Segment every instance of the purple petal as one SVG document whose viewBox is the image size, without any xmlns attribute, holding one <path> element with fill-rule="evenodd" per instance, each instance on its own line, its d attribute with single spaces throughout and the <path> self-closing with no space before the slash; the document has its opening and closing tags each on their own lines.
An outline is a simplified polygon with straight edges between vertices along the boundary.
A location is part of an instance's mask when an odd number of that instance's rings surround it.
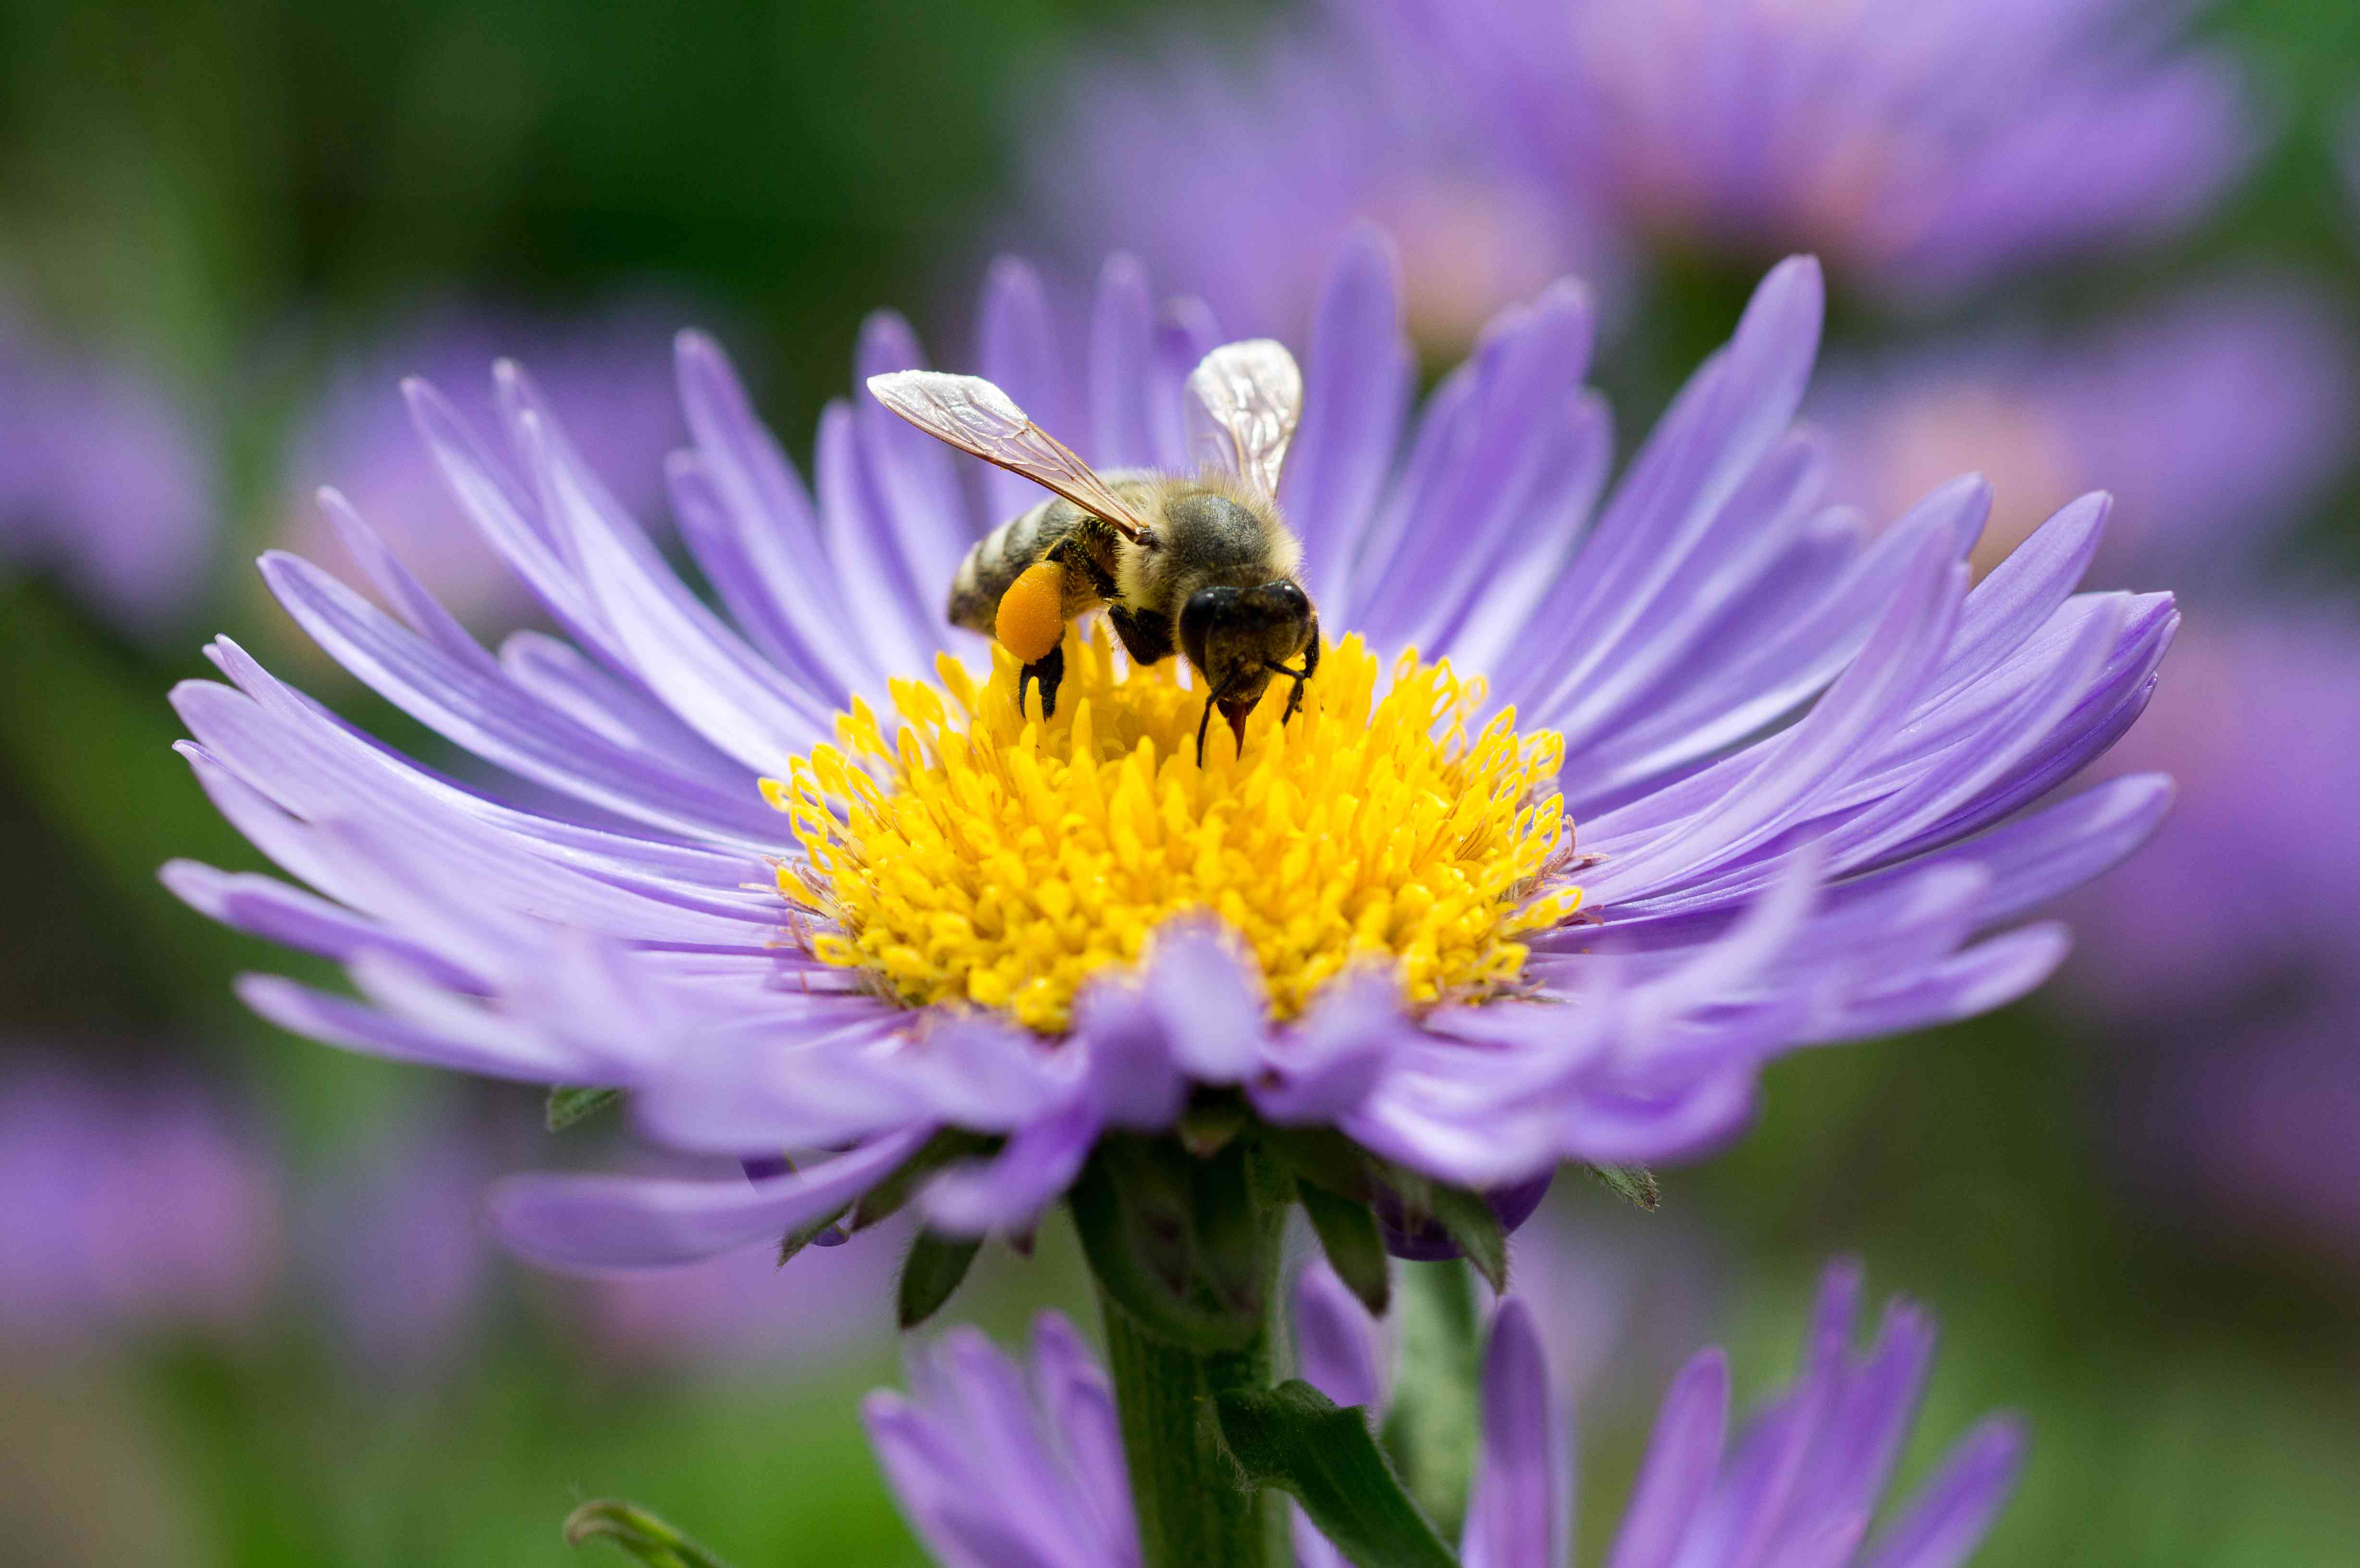
<svg viewBox="0 0 2360 1568">
<path fill-rule="evenodd" d="M 1701 1351 L 1686 1365 L 1666 1396 L 1607 1568 L 1671 1568 L 1689 1528 L 1713 1486 L 1727 1432 L 1730 1397 L 1730 1372 L 1725 1354 L 1717 1348 Z"/>
<path fill-rule="evenodd" d="M 682 1263 L 778 1236 L 843 1207 L 889 1174 L 934 1135 L 930 1125 L 885 1136 L 854 1151 L 765 1181 L 717 1182 L 601 1176 L 532 1174 L 507 1178 L 492 1188 L 486 1209 L 496 1233 L 510 1248 L 541 1266 L 572 1272 L 652 1268 Z"/>
<path fill-rule="evenodd" d="M 1566 1412 L 1557 1403 L 1530 1310 L 1519 1299 L 1503 1301 L 1493 1318 L 1482 1374 L 1482 1443 L 1470 1500 L 1461 1555 L 1469 1568 L 1557 1568 L 1567 1561 L 1572 1519 L 1572 1442 Z"/>
<path fill-rule="evenodd" d="M 1340 1407 L 1361 1407 L 1375 1412 L 1382 1402 L 1374 1330 L 1366 1310 L 1323 1261 L 1306 1266 L 1295 1287 L 1293 1316 L 1297 1374 Z"/>
</svg>

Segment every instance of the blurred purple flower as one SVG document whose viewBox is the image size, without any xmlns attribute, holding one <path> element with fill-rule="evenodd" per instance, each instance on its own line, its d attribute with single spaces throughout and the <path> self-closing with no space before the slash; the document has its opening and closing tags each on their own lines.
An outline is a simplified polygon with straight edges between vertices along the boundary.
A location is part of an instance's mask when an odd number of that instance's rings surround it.
<svg viewBox="0 0 2360 1568">
<path fill-rule="evenodd" d="M 2348 990 L 2360 967 L 2360 833 L 2351 806 L 2360 796 L 2360 622 L 2346 607 L 2279 605 L 2225 612 L 2180 644 L 2167 691 L 2109 766 L 2165 770 L 2174 779 L 2178 801 L 2152 855 L 2076 896 L 2081 939 L 2067 993 L 2125 1029 L 2144 1028 L 2160 1038 L 2200 1033 L 2199 1018 L 2223 1018 L 2284 996 Z"/>
<path fill-rule="evenodd" d="M 811 866 L 757 789 L 837 735 L 836 713 L 963 646 L 938 609 L 964 550 L 1031 498 L 868 402 L 825 415 L 814 502 L 709 340 L 683 336 L 679 368 L 695 447 L 670 465 L 683 536 L 737 626 L 692 594 L 592 474 L 520 371 L 499 375 L 505 460 L 430 387 L 411 396 L 424 441 L 479 524 L 578 645 L 525 634 L 496 659 L 463 631 L 349 509 L 343 529 L 400 623 L 311 564 L 273 553 L 262 571 L 298 624 L 364 681 L 460 746 L 607 814 L 599 827 L 461 789 L 347 728 L 223 638 L 210 651 L 233 683 L 187 682 L 174 692 L 200 781 L 239 828 L 315 889 L 176 862 L 165 879 L 195 906 L 243 929 L 344 961 L 366 1001 L 255 976 L 242 994 L 274 1021 L 347 1048 L 517 1079 L 628 1087 L 639 1129 L 673 1149 L 728 1156 L 851 1149 L 791 1174 L 706 1183 L 573 1176 L 512 1179 L 495 1196 L 502 1233 L 529 1256 L 561 1266 L 656 1266 L 748 1245 L 838 1212 L 949 1126 L 1005 1142 L 932 1176 L 917 1204 L 934 1226 L 965 1236 L 1026 1226 L 1073 1181 L 1104 1130 L 1170 1128 L 1196 1084 L 1234 1087 L 1273 1122 L 1333 1126 L 1378 1157 L 1485 1189 L 1533 1178 L 1564 1158 L 1612 1162 L 1696 1155 L 1744 1124 L 1764 1062 L 1801 1046 L 1913 1029 L 1995 1007 L 2039 984 L 2063 954 L 2061 929 L 2010 923 L 2135 847 L 2164 799 L 2151 778 L 2049 799 L 2136 718 L 2178 617 L 2169 596 L 2072 593 L 2103 529 L 2105 498 L 2077 500 L 1971 593 L 1965 560 L 1990 498 L 1972 479 L 1946 485 L 1874 537 L 1822 498 L 1823 452 L 1793 425 L 1816 352 L 1823 299 L 1813 265 L 1782 264 L 1611 492 L 1607 411 L 1581 385 L 1593 323 L 1584 293 L 1568 285 L 1502 318 L 1412 422 L 1413 368 L 1390 252 L 1365 232 L 1347 243 L 1323 295 L 1296 449 L 1283 490 L 1328 627 L 1491 673 L 1490 700 L 1563 738 L 1562 803 L 1582 822 L 1579 855 L 1538 797 L 1557 853 L 1530 890 L 1559 899 L 1519 942 L 1522 993 L 1410 1009 L 1390 974 L 1358 966 L 1285 1019 L 1227 940 L 1199 925 L 1166 931 L 1140 968 L 1095 971 L 1073 1033 L 1047 1039 L 991 1008 L 909 1007 L 814 945 L 836 918 L 776 892 L 780 866 Z M 1087 377 L 1065 368 L 1039 284 L 1020 267 L 995 268 L 983 313 L 984 368 L 1101 464 L 1187 467 L 1183 381 L 1214 339 L 1209 321 L 1160 329 L 1137 267 L 1113 264 L 1092 318 Z M 880 317 L 861 340 L 864 375 L 920 359 L 907 327 Z M 1586 905 L 1576 920 L 1561 902 L 1578 868 Z"/>
<path fill-rule="evenodd" d="M 2350 456 L 2355 413 L 2349 329 L 2322 299 L 2288 287 L 2235 286 L 2184 296 L 2074 342 L 2055 344 L 2026 335 L 1996 335 L 1883 365 L 1831 370 L 1808 412 L 1828 430 L 1839 466 L 1832 489 L 1882 517 L 1961 469 L 1979 469 L 1994 487 L 1994 513 L 1972 560 L 1978 572 L 1989 572 L 2060 506 L 2104 479 L 2118 500 L 2096 572 L 2108 584 L 2245 581 Z"/>
<path fill-rule="evenodd" d="M 316 1239 L 304 1251 L 307 1265 L 354 1365 L 379 1376 L 399 1377 L 454 1357 L 480 1324 L 496 1258 L 481 1214 L 483 1187 L 517 1145 L 515 1138 L 497 1138 L 449 1113 L 427 1111 L 381 1129 L 373 1145 L 346 1150 L 334 1172 L 306 1206 L 306 1220 Z"/>
<path fill-rule="evenodd" d="M 204 588 L 215 536 L 211 459 L 179 408 L 150 376 L 133 363 L 47 343 L 32 326 L 0 311 L 0 561 L 18 569 L 52 571 L 96 608 L 134 632 L 152 633 L 191 609 Z"/>
<path fill-rule="evenodd" d="M 2166 234 L 2204 213 L 2258 140 L 2238 74 L 2224 52 L 2174 41 L 2188 7 L 2117 0 L 1377 0 L 1333 5 L 1346 30 L 1411 69 L 1447 80 L 1452 99 L 1487 116 L 1495 165 L 1592 198 L 1630 225 L 1686 247 L 1733 248 L 1754 256 L 1814 250 L 1850 280 L 1894 297 L 1952 293 L 2075 251 Z"/>
<path fill-rule="evenodd" d="M 279 1264 L 280 1216 L 275 1166 L 213 1100 L 191 1085 L 146 1073 L 133 1088 L 53 1062 L 18 1062 L 0 1083 L 0 1341 L 52 1345 L 179 1334 L 235 1335 L 257 1323 Z"/>
<path fill-rule="evenodd" d="M 2190 1217 L 2234 1249 L 2300 1247 L 2335 1260 L 2346 1272 L 2360 1270 L 2360 1152 L 2353 1138 L 2360 1119 L 2360 1011 L 2347 982 L 2338 989 L 2263 1018 L 2235 1022 L 2195 1039 L 2174 1035 L 2142 1041 L 2115 1130 L 2144 1192 Z"/>
<path fill-rule="evenodd" d="M 1577 195 L 1502 166 L 1480 139 L 1479 116 L 1450 99 L 1426 63 L 1393 60 L 1326 29 L 1279 35 L 1251 60 L 1233 60 L 1177 38 L 1153 49 L 1151 64 L 1102 55 L 1080 63 L 1068 85 L 1065 115 L 1029 115 L 1022 134 L 1033 155 L 1029 175 L 1035 213 L 1084 267 L 1116 249 L 1153 256 L 1175 289 L 1203 299 L 1234 333 L 1296 337 L 1308 321 L 1330 256 L 1354 221 L 1375 221 L 1400 245 L 1408 328 L 1420 347 L 1437 357 L 1457 357 L 1493 315 L 1568 273 L 1612 279 L 1619 263 Z"/>
<path fill-rule="evenodd" d="M 1932 1354 L 1933 1328 L 1919 1308 L 1896 1300 L 1868 1353 L 1849 1351 L 1860 1286 L 1858 1269 L 1838 1264 L 1825 1275 L 1796 1386 L 1756 1414 L 1727 1444 L 1732 1377 L 1720 1349 L 1699 1352 L 1671 1383 L 1609 1560 L 1617 1568 L 1732 1568 L 1741 1563 L 1806 1562 L 1831 1568 L 1951 1568 L 1976 1549 L 2012 1488 L 2024 1441 L 2015 1421 L 1993 1417 L 1975 1428 L 1870 1544 L 1863 1544 L 1909 1432 Z M 1056 1563 L 1077 1568 L 1133 1568 L 1141 1557 L 1111 1391 L 1067 1322 L 1052 1312 L 1036 1323 L 1032 1378 L 974 1329 L 956 1329 L 912 1367 L 912 1397 L 873 1393 L 865 1412 L 873 1445 L 911 1526 L 944 1563 Z M 1568 1558 L 1574 1494 L 1573 1440 L 1566 1409 L 1553 1398 L 1534 1312 L 1513 1297 L 1493 1314 L 1481 1377 L 1482 1440 L 1459 1552 L 1469 1564 L 1561 1564 Z M 1302 1376 L 1338 1405 L 1376 1410 L 1382 1401 L 1371 1325 L 1360 1305 L 1322 1268 L 1306 1274 L 1297 1291 L 1295 1319 Z M 1306 1568 L 1341 1568 L 1343 1558 L 1298 1513 L 1295 1559 Z"/>
<path fill-rule="evenodd" d="M 485 425 L 496 418 L 483 368 L 502 356 L 526 361 L 596 474 L 637 517 L 651 518 L 662 511 L 664 458 L 685 438 L 665 360 L 671 314 L 649 304 L 628 304 L 573 316 L 522 310 L 450 306 L 421 314 L 333 366 L 309 419 L 291 439 L 286 461 L 279 542 L 300 555 L 341 562 L 349 559 L 314 495 L 331 482 L 359 509 L 429 591 L 469 626 L 499 630 L 533 615 L 532 597 L 472 525 L 413 429 L 400 386 L 411 376 L 453 389 L 465 419 Z"/>
</svg>

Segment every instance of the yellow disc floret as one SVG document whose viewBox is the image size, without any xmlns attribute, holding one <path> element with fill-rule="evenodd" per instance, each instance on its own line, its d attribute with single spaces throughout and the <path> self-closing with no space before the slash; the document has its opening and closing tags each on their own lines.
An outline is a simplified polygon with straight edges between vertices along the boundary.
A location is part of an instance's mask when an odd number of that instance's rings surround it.
<svg viewBox="0 0 2360 1568">
<path fill-rule="evenodd" d="M 1258 961 L 1274 1017 L 1297 1016 L 1324 984 L 1356 961 L 1390 960 L 1412 1005 L 1493 994 L 1518 983 L 1526 952 L 1515 936 L 1564 920 L 1580 895 L 1556 877 L 1570 840 L 1555 785 L 1563 740 L 1549 731 L 1519 735 L 1511 709 L 1468 735 L 1483 685 L 1404 654 L 1381 694 L 1379 661 L 1352 636 L 1326 653 L 1299 716 L 1281 725 L 1286 681 L 1273 681 L 1238 748 L 1225 724 L 1215 724 L 1200 768 L 1195 744 L 1204 694 L 1181 683 L 1180 661 L 1124 670 L 1101 629 L 1068 639 L 1065 693 L 1048 723 L 1019 714 L 1016 660 L 999 649 L 987 684 L 947 656 L 937 661 L 941 686 L 901 681 L 891 690 L 901 722 L 890 735 L 864 703 L 838 721 L 839 737 L 764 787 L 809 856 L 779 873 L 787 898 L 835 924 L 810 944 L 824 962 L 866 971 L 880 990 L 908 1005 L 964 1004 L 1003 1010 L 1044 1035 L 1065 1030 L 1076 995 L 1096 976 L 1135 964 L 1159 925 L 1186 912 L 1213 913 Z"/>
</svg>

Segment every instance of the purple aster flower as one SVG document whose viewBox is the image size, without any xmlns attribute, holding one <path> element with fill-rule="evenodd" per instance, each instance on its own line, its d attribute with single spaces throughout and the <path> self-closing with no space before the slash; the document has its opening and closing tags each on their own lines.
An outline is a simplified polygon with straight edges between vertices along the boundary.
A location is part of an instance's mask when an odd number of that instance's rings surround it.
<svg viewBox="0 0 2360 1568">
<path fill-rule="evenodd" d="M 0 317 L 0 563 L 17 569 L 54 572 L 91 604 L 134 631 L 151 632 L 190 609 L 204 587 L 215 531 L 210 458 L 181 412 L 150 376 L 131 362 L 72 351 L 47 343 L 26 323 Z"/>
<path fill-rule="evenodd" d="M 1174 284 L 1207 302 L 1232 332 L 1285 334 L 1310 318 L 1333 247 L 1355 221 L 1376 221 L 1400 245 L 1408 322 L 1414 341 L 1435 355 L 1460 355 L 1490 318 L 1568 272 L 1613 278 L 1621 263 L 1577 192 L 1542 181 L 1497 158 L 1482 138 L 1480 117 L 1452 99 L 1426 63 L 1393 60 L 1325 28 L 1285 33 L 1243 61 L 1180 38 L 1152 49 L 1152 64 L 1103 56 L 1078 63 L 1067 86 L 1065 114 L 1026 122 L 1035 218 L 1086 263 L 1115 249 L 1153 256 Z"/>
<path fill-rule="evenodd" d="M 1732 1379 L 1721 1350 L 1699 1352 L 1672 1381 L 1609 1559 L 1614 1568 L 1695 1568 L 1786 1561 L 1884 1568 L 1950 1568 L 1973 1552 L 2011 1490 L 2023 1444 L 2015 1422 L 1993 1417 L 1973 1430 L 1871 1543 L 1867 1530 L 1907 1436 L 1930 1361 L 1934 1332 L 1922 1310 L 1896 1299 L 1867 1353 L 1848 1350 L 1861 1288 L 1858 1269 L 1840 1264 L 1825 1275 L 1796 1383 L 1728 1440 Z M 941 1563 L 956 1565 L 1024 1562 L 1113 1568 L 1142 1561 L 1112 1393 L 1068 1323 L 1053 1312 L 1037 1321 L 1031 1377 L 973 1329 L 956 1329 L 912 1367 L 913 1395 L 872 1394 L 866 1413 L 872 1442 L 908 1520 Z M 1459 1552 L 1469 1564 L 1563 1563 L 1568 1556 L 1574 1484 L 1571 1429 L 1565 1408 L 1552 1397 L 1535 1313 L 1513 1297 L 1493 1314 L 1482 1367 L 1480 1448 Z M 1372 1327 L 1359 1303 L 1324 1270 L 1313 1270 L 1297 1289 L 1295 1320 L 1302 1376 L 1338 1405 L 1375 1411 L 1383 1404 Z M 1344 1559 L 1298 1514 L 1295 1558 L 1310 1568 L 1339 1567 Z"/>
<path fill-rule="evenodd" d="M 1499 162 L 1601 203 L 1626 223 L 1685 247 L 1733 247 L 1754 255 L 1814 249 L 1854 280 L 1895 297 L 1946 294 L 2068 253 L 2166 234 L 2202 214 L 2246 161 L 2257 140 L 2237 73 L 2223 52 L 2174 42 L 2186 8 L 2141 6 L 2129 0 L 1861 0 L 1831 5 L 1765 1 L 1393 0 L 1334 9 L 1363 43 L 1449 80 L 1452 97 L 1489 115 Z"/>
<path fill-rule="evenodd" d="M 1384 1181 L 1498 1188 L 1555 1166 L 1691 1156 L 1743 1123 L 1763 1062 L 1797 1046 L 1921 1027 L 1998 1006 L 2040 982 L 2064 950 L 2058 927 L 2011 923 L 2143 839 L 2167 791 L 2147 777 L 2052 800 L 2141 710 L 2177 616 L 2166 594 L 2074 593 L 2107 514 L 2103 495 L 2073 502 L 1972 591 L 1965 560 L 1990 505 L 1980 481 L 1955 481 L 1880 529 L 1823 501 L 1824 451 L 1793 425 L 1814 357 L 1823 300 L 1812 263 L 1781 265 L 1619 481 L 1604 406 L 1580 385 L 1592 324 L 1584 292 L 1565 285 L 1501 319 L 1415 416 L 1395 267 L 1365 232 L 1346 244 L 1323 294 L 1283 489 L 1327 652 L 1291 724 L 1280 687 L 1199 757 L 1190 745 L 1207 699 L 1172 659 L 1130 670 L 1100 630 L 1067 638 L 1065 695 L 1050 722 L 1018 708 L 1016 663 L 945 624 L 942 606 L 964 552 L 1040 492 L 966 461 L 868 398 L 826 412 L 808 492 L 708 339 L 684 335 L 677 355 L 692 447 L 669 464 L 674 514 L 720 610 L 683 584 L 514 365 L 497 371 L 497 430 L 477 430 L 431 387 L 410 388 L 421 435 L 458 498 L 568 637 L 519 633 L 496 657 L 468 637 L 340 497 L 328 508 L 393 615 L 303 560 L 273 553 L 261 569 L 290 614 L 341 663 L 430 727 L 581 811 L 528 809 L 430 771 L 332 716 L 224 638 L 210 650 L 229 681 L 178 688 L 189 760 L 224 812 L 309 889 L 178 862 L 164 876 L 192 904 L 246 930 L 344 961 L 359 998 L 258 976 L 242 993 L 273 1020 L 347 1048 L 511 1078 L 626 1088 L 638 1131 L 672 1149 L 758 1160 L 749 1180 L 519 1177 L 495 1196 L 499 1227 L 528 1256 L 569 1266 L 664 1265 L 825 1225 L 898 1171 L 936 1234 L 1021 1233 L 1108 1149 L 1182 1128 L 1208 1172 L 1241 1126 L 1302 1151 L 1339 1131 Z M 1190 468 L 1186 376 L 1218 339 L 1201 308 L 1157 316 L 1137 267 L 1109 267 L 1074 375 L 1031 273 L 998 267 L 983 303 L 979 368 L 1099 467 Z M 909 329 L 886 316 L 862 334 L 864 376 L 920 363 Z"/>
<path fill-rule="evenodd" d="M 683 435 L 662 352 L 671 332 L 652 307 L 637 303 L 573 317 L 519 310 L 448 306 L 419 314 L 333 366 L 285 462 L 280 542 L 296 553 L 341 563 L 348 559 L 313 495 L 331 482 L 366 517 L 429 592 L 469 626 L 509 626 L 533 615 L 533 597 L 453 500 L 430 452 L 417 441 L 399 384 L 412 375 L 452 388 L 465 417 L 481 424 L 496 415 L 481 373 L 500 354 L 526 359 L 597 475 L 637 517 L 659 516 L 663 496 L 662 462 Z"/>
<path fill-rule="evenodd" d="M 1918 354 L 1896 364 L 1831 373 L 1810 408 L 1838 455 L 1836 490 L 1884 517 L 1961 468 L 1977 467 L 1994 485 L 1994 512 L 1972 559 L 1979 572 L 1994 568 L 2057 508 L 2105 475 L 2116 476 L 2117 511 L 2098 571 L 2111 582 L 2245 578 L 2350 456 L 2355 388 L 2345 326 L 2322 299 L 2291 288 L 2235 285 L 2180 298 L 2080 342 L 2051 345 L 2018 335 Z"/>
<path fill-rule="evenodd" d="M 186 1083 L 147 1079 L 135 1090 L 58 1065 L 20 1062 L 0 1087 L 0 1186 L 9 1200 L 0 1210 L 0 1339 L 53 1345 L 162 1334 L 235 1334 L 257 1322 L 277 1272 L 279 1230 L 278 1183 L 272 1163 L 210 1098 Z"/>
</svg>

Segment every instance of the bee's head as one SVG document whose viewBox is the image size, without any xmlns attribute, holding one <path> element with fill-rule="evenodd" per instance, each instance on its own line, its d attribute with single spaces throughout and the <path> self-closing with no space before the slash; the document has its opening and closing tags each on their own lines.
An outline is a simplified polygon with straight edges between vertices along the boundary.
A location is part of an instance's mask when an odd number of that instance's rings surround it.
<svg viewBox="0 0 2360 1568">
<path fill-rule="evenodd" d="M 1274 666 L 1302 652 L 1316 632 L 1316 619 L 1310 599 L 1292 580 L 1283 579 L 1252 587 L 1213 586 L 1199 590 L 1187 600 L 1180 617 L 1178 629 L 1181 650 L 1218 698 L 1217 703 L 1241 738 L 1245 719 L 1268 686 Z"/>
</svg>

